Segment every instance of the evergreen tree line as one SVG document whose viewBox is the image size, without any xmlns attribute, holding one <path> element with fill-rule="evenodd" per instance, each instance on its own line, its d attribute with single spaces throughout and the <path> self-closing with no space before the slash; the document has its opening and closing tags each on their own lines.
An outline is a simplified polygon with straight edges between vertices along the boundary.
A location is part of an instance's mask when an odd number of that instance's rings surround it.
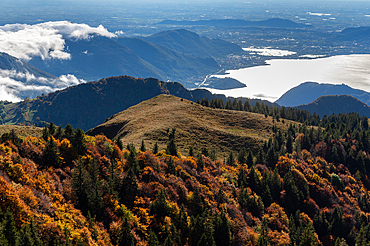
<svg viewBox="0 0 370 246">
<path fill-rule="evenodd" d="M 311 113 L 305 110 L 301 110 L 291 107 L 286 107 L 270 106 L 262 102 L 256 102 L 254 106 L 251 106 L 249 99 L 244 99 L 244 103 L 240 97 L 239 100 L 235 97 L 233 100 L 229 99 L 225 103 L 223 99 L 219 99 L 213 98 L 210 103 L 207 97 L 201 100 L 197 99 L 197 103 L 203 106 L 214 108 L 242 111 L 252 112 L 262 114 L 266 116 L 271 116 L 278 121 L 281 119 L 285 119 L 299 122 L 308 125 L 326 127 L 327 124 L 334 123 L 342 122 L 349 126 L 353 129 L 358 125 L 362 125 L 365 129 L 369 129 L 368 128 L 367 116 L 360 117 L 358 113 L 347 113 L 335 115 L 333 114 L 328 116 L 324 115 L 322 119 L 315 113 L 311 114 Z"/>
</svg>

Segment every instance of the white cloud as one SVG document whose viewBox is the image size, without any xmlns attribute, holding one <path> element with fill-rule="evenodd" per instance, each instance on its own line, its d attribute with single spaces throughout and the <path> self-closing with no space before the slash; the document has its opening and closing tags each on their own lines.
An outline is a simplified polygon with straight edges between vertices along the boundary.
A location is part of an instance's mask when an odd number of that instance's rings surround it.
<svg viewBox="0 0 370 246">
<path fill-rule="evenodd" d="M 33 57 L 39 57 L 44 60 L 51 59 L 57 59 L 66 60 L 71 59 L 71 55 L 65 51 L 65 40 L 70 39 L 74 40 L 89 39 L 94 35 L 98 35 L 108 37 L 115 37 L 116 35 L 110 32 L 101 25 L 97 27 L 91 27 L 86 24 L 78 24 L 65 21 L 60 21 L 56 22 L 47 22 L 34 25 L 20 24 L 8 24 L 4 26 L 0 26 L 0 51 L 4 52 L 28 62 Z"/>
<path fill-rule="evenodd" d="M 67 75 L 63 75 L 58 78 L 53 79 L 49 79 L 42 77 L 36 77 L 35 75 L 28 72 L 23 73 L 12 70 L 4 70 L 0 69 L 0 100 L 5 100 L 15 102 L 21 101 L 24 95 L 40 95 L 43 93 L 47 94 L 54 91 L 63 89 L 69 86 L 75 85 L 86 82 L 86 81 L 77 78 L 73 75 L 69 74 Z"/>
</svg>

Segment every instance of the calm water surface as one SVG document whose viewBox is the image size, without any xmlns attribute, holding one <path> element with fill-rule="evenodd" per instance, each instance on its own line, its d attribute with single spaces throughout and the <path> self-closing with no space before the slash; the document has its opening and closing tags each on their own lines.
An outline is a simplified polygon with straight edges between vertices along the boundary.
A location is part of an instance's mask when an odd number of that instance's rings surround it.
<svg viewBox="0 0 370 246">
<path fill-rule="evenodd" d="M 341 84 L 347 84 L 353 88 L 360 89 L 370 92 L 370 54 L 360 54 L 358 55 L 349 55 L 335 56 L 326 58 L 310 59 L 282 59 L 266 60 L 267 65 L 240 69 L 238 70 L 229 70 L 226 75 L 214 75 L 217 77 L 232 77 L 247 85 L 247 87 L 239 89 L 224 90 L 208 89 L 215 93 L 224 94 L 228 96 L 239 97 L 259 98 L 271 101 L 275 101 L 288 90 L 304 82 L 310 81 L 322 83 Z"/>
</svg>

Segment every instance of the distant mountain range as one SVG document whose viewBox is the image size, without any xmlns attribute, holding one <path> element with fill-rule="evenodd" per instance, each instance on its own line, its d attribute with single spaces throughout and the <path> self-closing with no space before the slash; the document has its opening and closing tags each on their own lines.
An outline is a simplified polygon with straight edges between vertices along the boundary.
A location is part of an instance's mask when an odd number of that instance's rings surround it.
<svg viewBox="0 0 370 246">
<path fill-rule="evenodd" d="M 370 107 L 356 98 L 352 96 L 346 95 L 329 95 L 327 96 L 322 96 L 310 103 L 305 105 L 296 106 L 295 108 L 302 109 L 308 111 L 312 114 L 315 113 L 321 117 L 325 115 L 329 116 L 329 115 L 333 114 L 348 113 L 355 112 L 360 114 L 360 116 L 365 116 L 370 117 Z"/>
<path fill-rule="evenodd" d="M 202 81 L 205 76 L 220 70 L 220 66 L 213 57 L 221 57 L 231 53 L 241 53 L 245 52 L 238 45 L 225 41 L 217 39 L 210 39 L 186 30 L 174 30 L 172 31 L 162 32 L 143 39 L 135 38 L 110 38 L 96 35 L 88 39 L 72 40 L 74 39 L 66 39 L 66 45 L 71 56 L 70 60 L 61 60 L 57 59 L 49 60 L 43 60 L 37 56 L 33 58 L 28 62 L 32 65 L 57 76 L 64 74 L 72 74 L 87 81 L 97 80 L 101 78 L 112 76 L 127 75 L 144 78 L 147 77 L 154 77 L 164 81 L 177 81 L 183 83 L 186 87 L 195 88 L 194 81 Z"/>
<path fill-rule="evenodd" d="M 322 96 L 329 95 L 350 95 L 369 105 L 370 105 L 370 93 L 362 90 L 352 88 L 347 85 L 343 84 L 339 85 L 329 84 L 322 84 L 315 82 L 305 82 L 289 90 L 285 93 L 275 102 L 282 106 L 296 106 L 310 103 Z"/>
<path fill-rule="evenodd" d="M 344 29 L 340 32 L 335 34 L 335 40 L 338 41 L 347 41 L 351 42 L 356 41 L 354 42 L 359 42 L 363 43 L 364 42 L 369 43 L 370 33 L 370 27 L 353 27 Z"/>
<path fill-rule="evenodd" d="M 220 39 L 211 39 L 197 34 L 184 29 L 178 29 L 176 30 L 172 30 L 160 32 L 156 34 L 146 37 L 142 38 L 151 43 L 165 46 L 170 49 L 186 54 L 198 57 L 221 57 L 230 54 L 240 54 L 245 53 L 240 46 Z"/>
<path fill-rule="evenodd" d="M 261 27 L 270 27 L 293 28 L 298 28 L 306 27 L 308 26 L 288 20 L 279 18 L 270 19 L 261 21 L 249 21 L 238 19 L 219 19 L 205 20 L 189 21 L 185 21 L 165 20 L 160 22 L 157 24 L 172 25 L 188 25 L 186 26 L 194 25 L 217 26 L 238 26 Z"/>
</svg>

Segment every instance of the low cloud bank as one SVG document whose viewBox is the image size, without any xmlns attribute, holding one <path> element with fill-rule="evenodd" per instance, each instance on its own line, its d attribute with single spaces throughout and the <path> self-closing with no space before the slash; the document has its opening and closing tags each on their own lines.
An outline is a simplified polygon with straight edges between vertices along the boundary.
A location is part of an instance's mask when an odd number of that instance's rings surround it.
<svg viewBox="0 0 370 246">
<path fill-rule="evenodd" d="M 65 21 L 59 21 L 55 22 L 47 22 L 34 25 L 20 24 L 8 24 L 4 26 L 0 26 L 0 51 L 4 52 L 23 60 L 24 61 L 28 61 L 33 57 L 39 57 L 44 60 L 54 59 L 67 60 L 71 59 L 71 54 L 68 53 L 65 46 L 65 40 L 70 39 L 75 40 L 88 39 L 95 35 L 110 37 L 116 37 L 116 34 L 110 32 L 101 25 L 97 27 L 91 27 L 86 24 L 78 24 Z"/>
<path fill-rule="evenodd" d="M 4 100 L 14 102 L 18 102 L 27 97 L 34 97 L 43 93 L 49 93 L 54 91 L 63 89 L 69 86 L 75 85 L 86 82 L 86 81 L 77 78 L 73 75 L 70 74 L 66 75 L 62 75 L 58 78 L 54 79 L 50 79 L 42 77 L 36 77 L 35 75 L 28 72 L 23 73 L 12 70 L 4 70 L 0 69 L 0 100 Z"/>
</svg>

